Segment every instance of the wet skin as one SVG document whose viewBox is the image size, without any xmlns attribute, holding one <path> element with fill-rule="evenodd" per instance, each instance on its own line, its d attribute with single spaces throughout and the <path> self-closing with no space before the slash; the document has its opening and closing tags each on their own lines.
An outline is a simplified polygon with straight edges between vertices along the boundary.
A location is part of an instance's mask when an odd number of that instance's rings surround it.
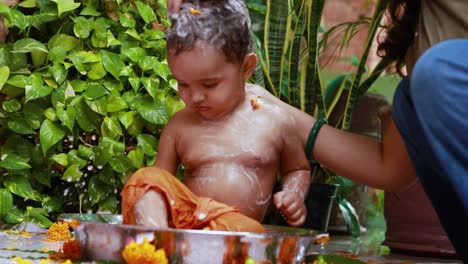
<svg viewBox="0 0 468 264">
<path fill-rule="evenodd" d="M 274 199 L 278 207 L 287 207 L 285 214 L 295 222 L 301 220 L 305 214 L 303 198 L 308 189 L 310 177 L 307 161 L 300 141 L 294 132 L 294 120 L 289 113 L 267 99 L 259 97 L 253 91 L 253 86 L 244 84 L 255 64 L 255 57 L 248 58 L 242 63 L 227 63 L 223 53 L 206 43 L 199 43 L 193 50 L 175 54 L 168 53 L 169 65 L 179 84 L 179 94 L 187 107 L 174 115 L 165 127 L 161 136 L 155 165 L 175 174 L 180 163 L 185 167 L 184 184 L 197 195 L 211 198 L 229 205 L 237 207 L 241 213 L 262 222 L 266 210 L 272 198 L 272 192 L 279 171 L 284 179 L 284 192 Z M 254 108 L 251 100 L 257 100 Z"/>
</svg>

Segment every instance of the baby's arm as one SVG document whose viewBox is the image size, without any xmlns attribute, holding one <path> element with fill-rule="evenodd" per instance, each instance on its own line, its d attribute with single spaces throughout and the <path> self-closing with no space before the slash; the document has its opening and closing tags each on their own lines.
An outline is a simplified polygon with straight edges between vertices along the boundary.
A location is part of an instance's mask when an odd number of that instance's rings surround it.
<svg viewBox="0 0 468 264">
<path fill-rule="evenodd" d="M 310 168 L 300 140 L 293 131 L 289 131 L 294 128 L 294 122 L 288 119 L 288 123 L 283 130 L 283 150 L 281 156 L 282 190 L 274 195 L 274 201 L 275 205 L 287 218 L 287 222 L 292 226 L 300 226 L 305 222 L 307 211 L 304 202 L 305 197 L 308 193 L 310 182 Z"/>
<path fill-rule="evenodd" d="M 179 163 L 179 158 L 178 158 L 176 145 L 177 133 L 180 130 L 177 119 L 177 113 L 165 126 L 161 134 L 159 141 L 158 149 L 156 159 L 154 166 L 158 167 L 165 170 L 169 172 L 173 175 L 176 175 L 178 169 Z"/>
</svg>

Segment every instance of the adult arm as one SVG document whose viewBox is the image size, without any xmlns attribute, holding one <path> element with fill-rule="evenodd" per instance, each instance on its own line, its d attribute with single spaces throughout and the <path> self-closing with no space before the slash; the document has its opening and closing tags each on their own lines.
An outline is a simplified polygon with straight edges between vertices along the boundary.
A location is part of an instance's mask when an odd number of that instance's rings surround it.
<svg viewBox="0 0 468 264">
<path fill-rule="evenodd" d="M 387 127 L 383 129 L 382 137 L 382 141 L 378 141 L 372 138 L 365 136 L 343 131 L 330 126 L 324 125 L 320 130 L 317 136 L 313 152 L 314 158 L 323 165 L 336 173 L 359 183 L 382 189 L 389 191 L 397 191 L 402 189 L 412 182 L 415 178 L 416 174 L 402 138 L 393 120 L 389 118 Z M 280 100 L 261 87 L 256 87 L 255 90 L 258 95 L 273 100 L 280 105 L 294 116 L 296 129 L 305 150 L 306 145 L 310 131 L 315 123 L 316 119 L 304 112 Z"/>
</svg>

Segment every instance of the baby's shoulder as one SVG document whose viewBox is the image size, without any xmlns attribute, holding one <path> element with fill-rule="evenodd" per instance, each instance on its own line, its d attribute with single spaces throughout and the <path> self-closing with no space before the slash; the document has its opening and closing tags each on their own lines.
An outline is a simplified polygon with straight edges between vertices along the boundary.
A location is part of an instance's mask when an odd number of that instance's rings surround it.
<svg viewBox="0 0 468 264">
<path fill-rule="evenodd" d="M 187 121 L 191 120 L 191 113 L 185 109 L 182 109 L 174 114 L 168 121 L 165 125 L 165 130 L 172 130 L 176 132 L 182 128 L 187 127 L 190 122 Z"/>
</svg>

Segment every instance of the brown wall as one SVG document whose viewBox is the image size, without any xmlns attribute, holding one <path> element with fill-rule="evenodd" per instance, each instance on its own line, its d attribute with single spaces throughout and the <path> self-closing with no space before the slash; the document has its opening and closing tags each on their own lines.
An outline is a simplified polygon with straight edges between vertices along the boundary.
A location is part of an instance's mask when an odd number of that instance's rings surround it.
<svg viewBox="0 0 468 264">
<path fill-rule="evenodd" d="M 322 68 L 328 71 L 337 71 L 341 72 L 346 71 L 351 71 L 356 68 L 345 62 L 341 62 L 337 61 L 337 55 L 344 58 L 354 55 L 360 58 L 367 34 L 367 26 L 361 26 L 359 31 L 353 38 L 348 46 L 339 54 L 338 53 L 339 46 L 344 33 L 343 29 L 338 31 L 329 38 L 328 45 L 326 52 L 322 54 L 321 61 Z M 324 17 L 323 25 L 327 29 L 334 25 L 344 22 L 354 21 L 358 20 L 360 16 L 364 16 L 371 17 L 375 1 L 363 0 L 327 0 L 325 3 L 323 18 Z M 376 42 L 371 49 L 367 65 L 372 68 L 375 64 L 377 59 L 376 52 Z"/>
</svg>

